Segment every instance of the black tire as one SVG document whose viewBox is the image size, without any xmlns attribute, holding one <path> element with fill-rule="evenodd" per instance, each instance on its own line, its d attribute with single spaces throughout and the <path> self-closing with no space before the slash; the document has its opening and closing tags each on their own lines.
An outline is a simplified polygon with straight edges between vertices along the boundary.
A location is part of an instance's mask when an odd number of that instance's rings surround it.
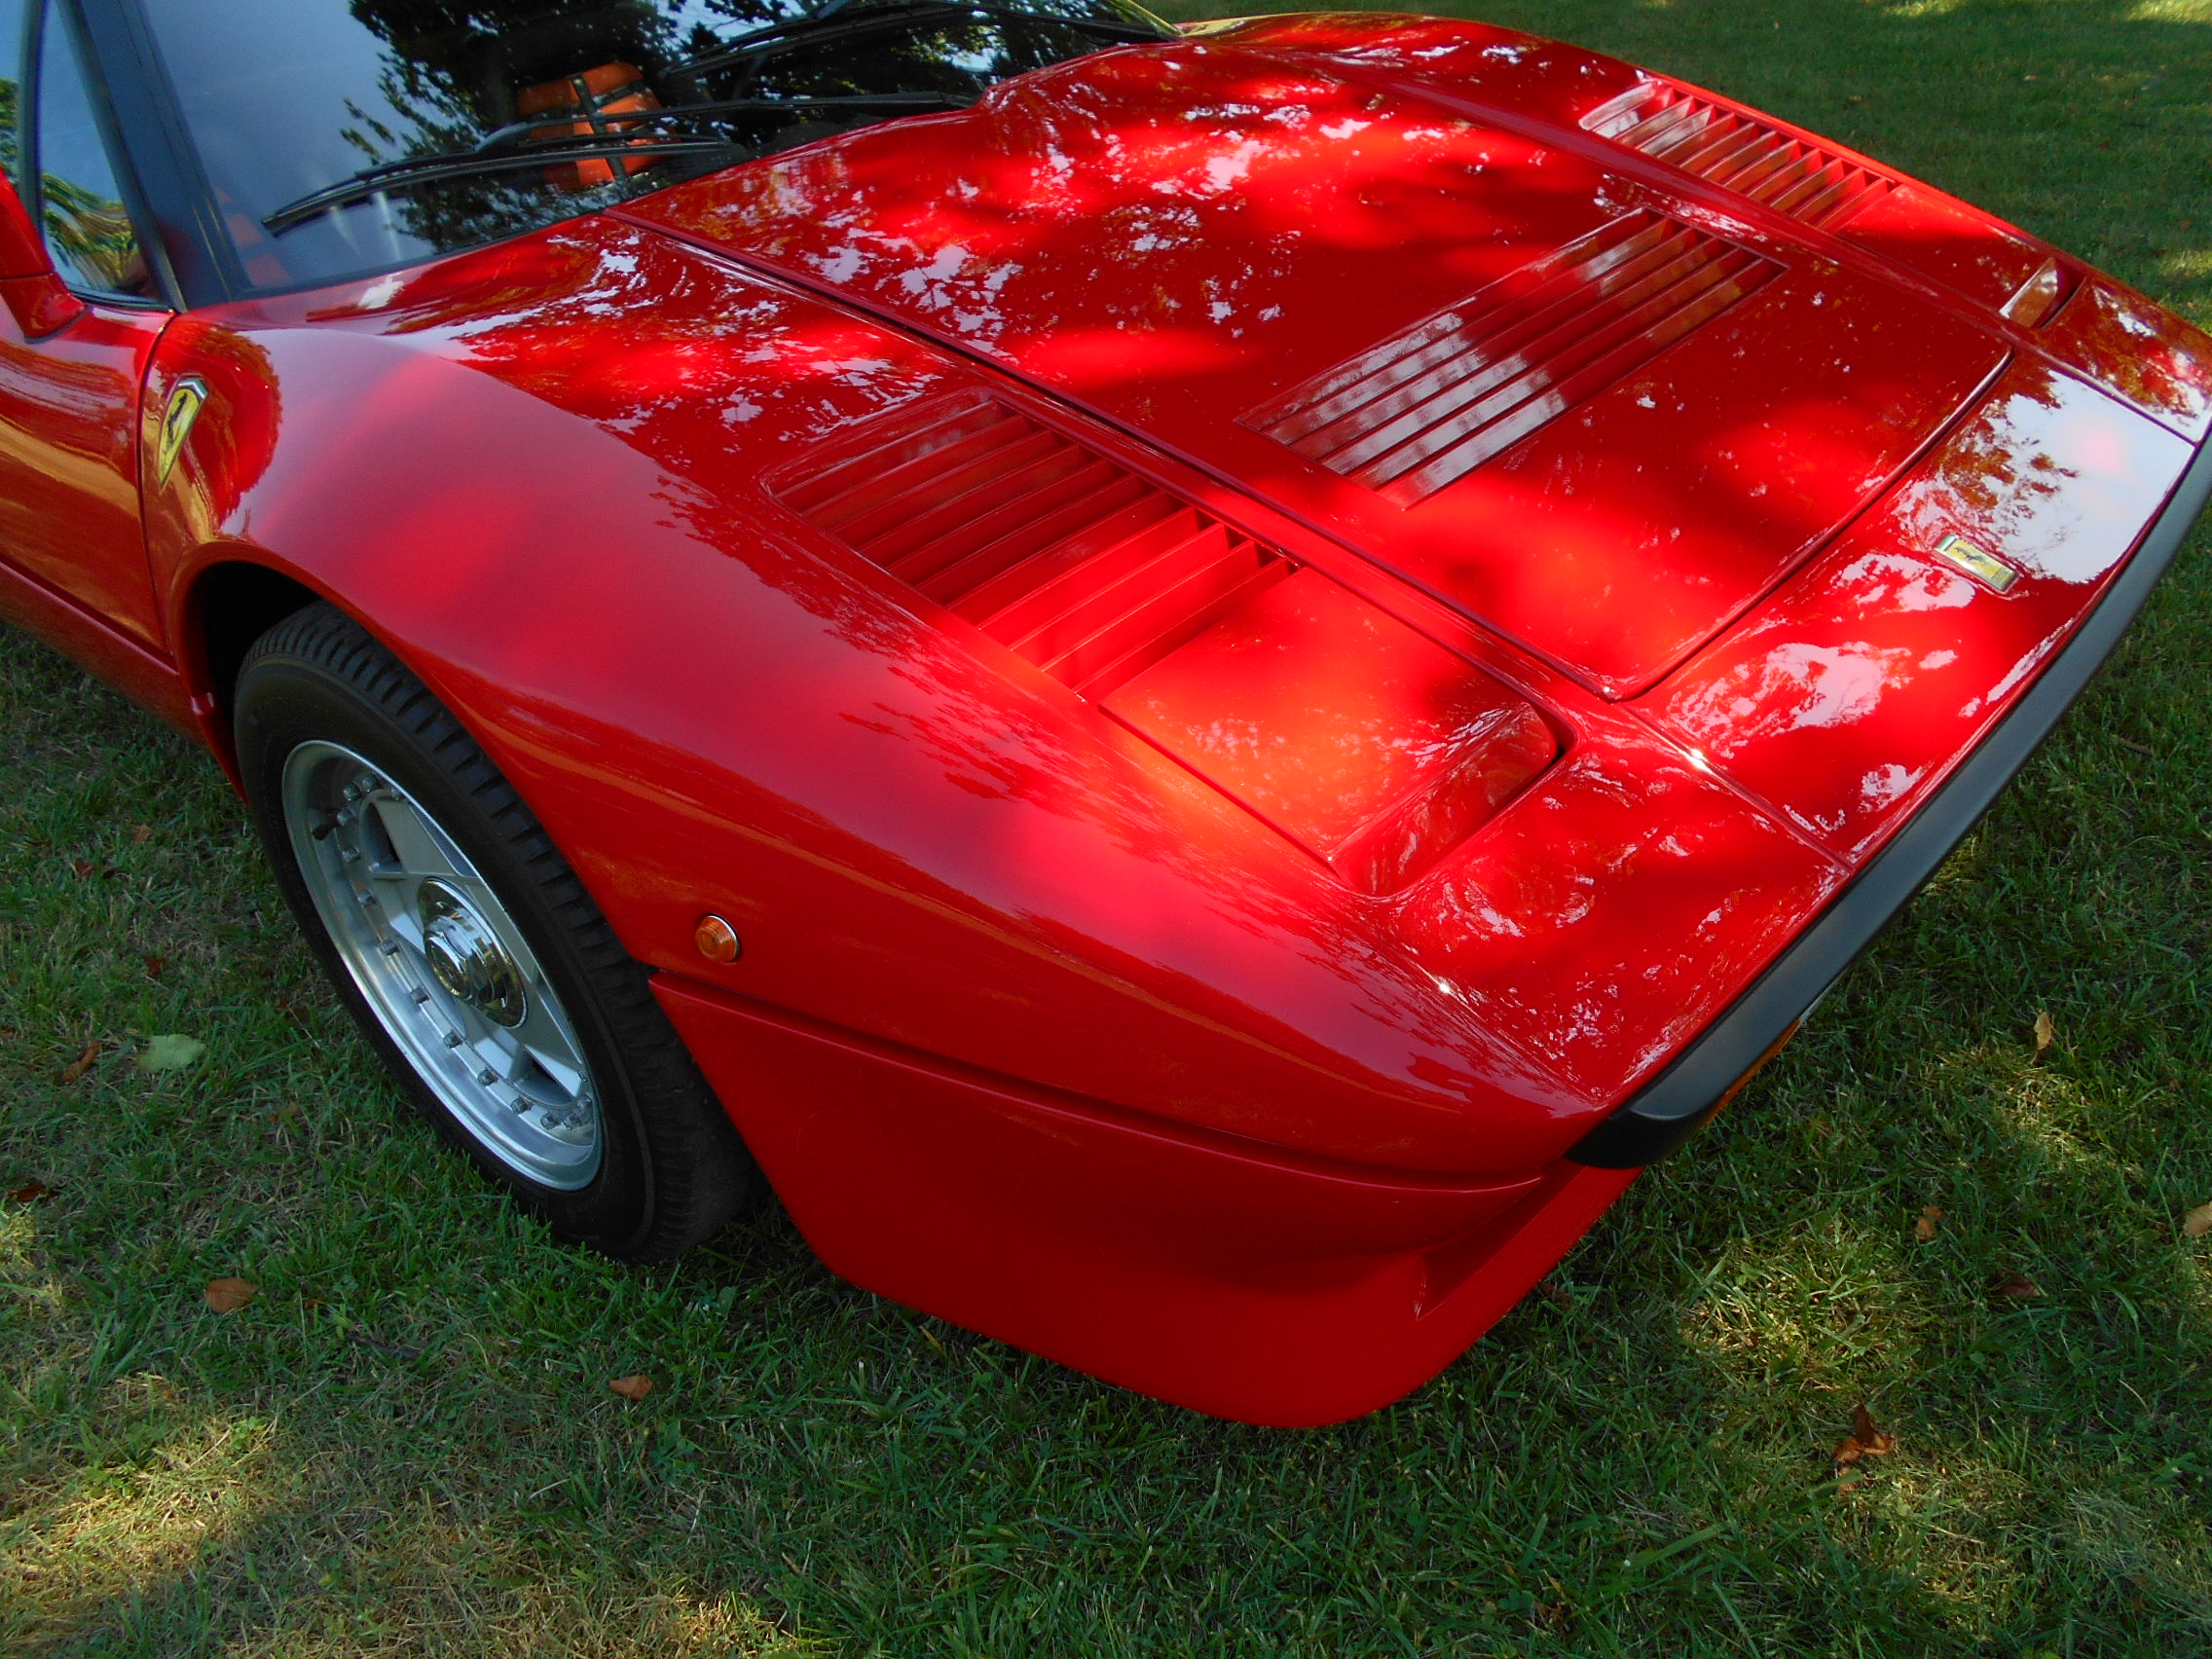
<svg viewBox="0 0 2212 1659">
<path fill-rule="evenodd" d="M 647 972 L 626 953 L 600 910 L 531 811 L 458 721 L 390 652 L 336 608 L 319 603 L 279 622 L 247 652 L 235 687 L 235 730 L 240 770 L 257 828 L 285 896 L 340 997 L 421 1112 L 490 1179 L 563 1236 L 626 1262 L 665 1261 L 713 1235 L 752 1199 L 760 1184 L 756 1167 L 650 991 Z M 587 1185 L 570 1191 L 541 1185 L 493 1155 L 440 1098 L 385 1028 L 334 943 L 304 879 L 284 817 L 282 782 L 286 760 L 302 743 L 340 743 L 376 766 L 424 808 L 471 860 L 535 953 L 582 1046 L 600 1106 L 602 1161 Z"/>
</svg>

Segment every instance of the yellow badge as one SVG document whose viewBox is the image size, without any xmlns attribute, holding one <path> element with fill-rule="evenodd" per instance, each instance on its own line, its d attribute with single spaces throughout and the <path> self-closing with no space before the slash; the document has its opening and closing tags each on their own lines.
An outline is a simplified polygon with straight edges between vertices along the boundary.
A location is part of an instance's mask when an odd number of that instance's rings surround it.
<svg viewBox="0 0 2212 1659">
<path fill-rule="evenodd" d="M 2019 571 L 2007 560 L 1961 535 L 1951 534 L 1936 547 L 1935 555 L 2000 593 L 2007 591 L 2018 578 Z"/>
<path fill-rule="evenodd" d="M 187 376 L 179 381 L 170 392 L 162 419 L 158 437 L 156 461 L 157 486 L 166 486 L 194 425 L 210 395 L 205 383 L 197 376 Z"/>
</svg>

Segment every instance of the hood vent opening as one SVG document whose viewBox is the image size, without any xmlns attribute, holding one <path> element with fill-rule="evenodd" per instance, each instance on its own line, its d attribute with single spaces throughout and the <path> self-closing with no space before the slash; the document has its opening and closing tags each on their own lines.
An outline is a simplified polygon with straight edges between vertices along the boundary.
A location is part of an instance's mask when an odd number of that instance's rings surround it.
<svg viewBox="0 0 2212 1659">
<path fill-rule="evenodd" d="M 767 479 L 768 494 L 785 507 L 1093 701 L 1100 713 L 1145 740 L 1364 893 L 1392 894 L 1420 876 L 1491 819 L 1555 759 L 1561 745 L 1543 715 L 1520 693 L 1346 588 L 992 396 L 978 390 L 875 422 L 830 453 Z"/>
<path fill-rule="evenodd" d="M 1734 112 L 1656 79 L 1645 82 L 1590 112 L 1581 123 L 1584 128 L 1817 228 L 1834 229 L 1852 214 L 1897 188 L 1892 180 L 1751 117 Z"/>
<path fill-rule="evenodd" d="M 1555 759 L 1560 744 L 1538 709 L 1503 683 L 1313 570 L 1305 569 L 1246 604 L 1186 646 L 1129 680 L 1103 702 L 1106 711 L 1297 843 L 1357 890 L 1377 895 L 1395 892 L 1425 872 L 1492 819 Z"/>
<path fill-rule="evenodd" d="M 829 466 L 771 481 L 770 493 L 781 504 L 1084 694 L 1096 698 L 1149 667 L 1296 568 L 1286 557 L 992 397 L 977 393 L 948 400 L 878 429 L 864 449 L 845 452 Z"/>
<path fill-rule="evenodd" d="M 1410 507 L 1469 472 L 1558 415 L 1632 372 L 1759 286 L 1780 268 L 1746 248 L 1658 214 L 1639 210 L 1509 275 L 1469 299 L 1317 376 L 1242 421 L 1315 462 Z"/>
</svg>

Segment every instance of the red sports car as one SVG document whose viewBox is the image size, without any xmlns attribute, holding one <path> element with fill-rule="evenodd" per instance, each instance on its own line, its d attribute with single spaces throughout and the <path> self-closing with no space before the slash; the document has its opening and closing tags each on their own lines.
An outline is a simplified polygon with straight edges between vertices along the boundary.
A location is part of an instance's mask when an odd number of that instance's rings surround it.
<svg viewBox="0 0 2212 1659">
<path fill-rule="evenodd" d="M 1402 16 L 1300 16 L 1175 29 L 1120 0 L 1 0 L 0 609 L 203 741 L 244 793 L 284 889 L 346 1002 L 424 1112 L 481 1169 L 565 1235 L 642 1261 L 705 1238 L 766 1180 L 830 1268 L 877 1292 L 1164 1399 L 1264 1423 L 1310 1424 L 1371 1410 L 1433 1375 L 1522 1296 L 1630 1182 L 1729 1098 L 1972 823 L 2113 646 L 2212 490 L 2212 341 L 2071 257 L 1859 155 L 1665 77 L 1518 32 Z"/>
</svg>

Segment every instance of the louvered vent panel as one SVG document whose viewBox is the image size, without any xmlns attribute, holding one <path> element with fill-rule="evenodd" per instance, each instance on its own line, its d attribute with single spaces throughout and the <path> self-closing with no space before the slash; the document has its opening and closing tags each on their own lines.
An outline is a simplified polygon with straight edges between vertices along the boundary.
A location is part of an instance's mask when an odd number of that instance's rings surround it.
<svg viewBox="0 0 2212 1659">
<path fill-rule="evenodd" d="M 1754 120 L 1660 82 L 1648 82 L 1594 110 L 1582 121 L 1585 128 L 1817 227 L 1829 230 L 1896 187 L 1894 181 Z"/>
<path fill-rule="evenodd" d="M 1763 283 L 1778 268 L 1747 249 L 1655 213 L 1636 211 L 1295 388 L 1281 401 L 1243 418 L 1251 425 L 1320 464 L 1409 506 L 1459 478 L 1553 418 L 1639 367 Z"/>
<path fill-rule="evenodd" d="M 1157 661 L 1292 569 L 1292 562 L 1108 460 L 979 393 L 943 404 L 885 427 L 876 439 L 821 470 L 779 480 L 771 491 L 784 505 L 1074 687 L 1097 697 Z"/>
</svg>

